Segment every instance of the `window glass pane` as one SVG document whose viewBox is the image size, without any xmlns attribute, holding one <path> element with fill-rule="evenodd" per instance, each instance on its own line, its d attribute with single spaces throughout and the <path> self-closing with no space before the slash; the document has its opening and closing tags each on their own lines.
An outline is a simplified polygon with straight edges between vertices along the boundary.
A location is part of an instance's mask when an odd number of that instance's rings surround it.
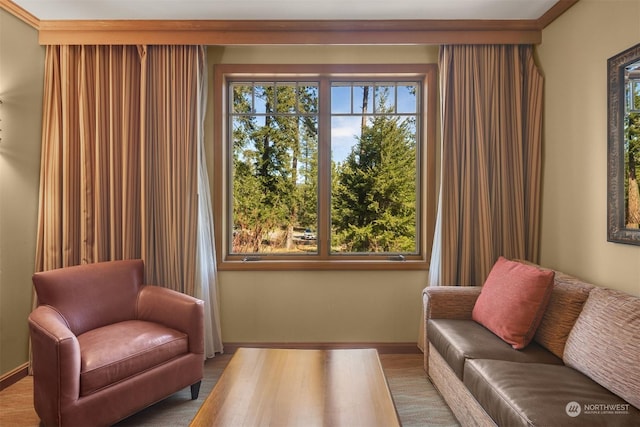
<svg viewBox="0 0 640 427">
<path fill-rule="evenodd" d="M 331 108 L 332 114 L 347 114 L 351 113 L 351 86 L 342 84 L 333 84 L 331 90 Z"/>
<path fill-rule="evenodd" d="M 395 112 L 395 86 L 387 85 L 377 85 L 373 88 L 375 89 L 374 100 L 374 109 L 375 113 L 379 114 L 386 113 L 391 113 Z"/>
<path fill-rule="evenodd" d="M 318 124 L 316 115 L 299 116 L 289 114 L 231 115 L 231 122 L 233 145 L 232 173 L 233 183 L 232 200 L 233 220 L 230 254 L 294 254 L 317 253 L 316 234 L 317 229 L 318 141 Z M 266 94 L 262 99 L 272 99 L 270 92 L 276 89 L 280 106 L 292 102 L 295 107 L 295 85 L 256 86 L 255 93 Z M 305 104 L 304 109 L 314 109 Z M 265 102 L 265 109 L 269 109 L 269 104 Z M 312 98 L 309 102 L 318 102 Z"/>
<path fill-rule="evenodd" d="M 253 97 L 253 85 L 232 85 L 232 108 L 234 113 L 249 113 L 252 111 L 253 103 L 252 99 Z"/>
<path fill-rule="evenodd" d="M 305 84 L 298 87 L 298 111 L 303 114 L 308 113 L 318 113 L 318 85 Z"/>
<path fill-rule="evenodd" d="M 269 85 L 258 85 L 254 86 L 254 112 L 258 114 L 263 114 L 272 113 L 274 109 L 274 89 L 273 84 Z"/>
<path fill-rule="evenodd" d="M 394 84 L 378 84 L 367 89 L 366 85 L 354 86 L 354 115 L 336 115 L 332 109 L 331 132 L 332 155 L 331 182 L 331 254 L 387 253 L 417 253 L 419 249 L 417 236 L 418 222 L 417 177 L 418 173 L 416 132 L 417 122 L 416 108 L 414 103 L 413 114 L 395 115 L 397 98 Z M 371 101 L 376 103 L 371 107 L 377 115 L 362 115 L 362 104 L 369 111 Z M 356 95 L 363 98 L 360 109 L 356 110 Z M 410 91 L 404 89 L 402 97 L 410 99 Z M 374 90 L 373 99 L 368 98 Z"/>
<path fill-rule="evenodd" d="M 417 113 L 417 85 L 400 85 L 396 88 L 397 92 L 397 113 Z"/>
<path fill-rule="evenodd" d="M 632 83 L 632 100 L 631 104 L 632 106 L 632 110 L 636 111 L 640 111 L 640 80 L 634 80 Z"/>
<path fill-rule="evenodd" d="M 372 85 L 363 84 L 361 85 L 357 85 L 353 87 L 353 113 L 372 113 L 374 105 L 373 104 L 373 94 L 374 90 Z"/>
<path fill-rule="evenodd" d="M 276 110 L 279 113 L 296 113 L 297 101 L 296 97 L 297 93 L 295 83 L 276 83 L 276 101 L 277 105 Z"/>
</svg>

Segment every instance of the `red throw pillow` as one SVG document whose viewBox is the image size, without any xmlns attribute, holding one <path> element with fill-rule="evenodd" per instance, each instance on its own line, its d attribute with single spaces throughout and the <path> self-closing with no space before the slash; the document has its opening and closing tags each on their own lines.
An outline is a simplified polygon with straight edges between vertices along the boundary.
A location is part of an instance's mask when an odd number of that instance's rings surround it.
<svg viewBox="0 0 640 427">
<path fill-rule="evenodd" d="M 554 270 L 543 270 L 535 266 L 527 265 L 500 257 L 495 264 L 485 282 L 472 312 L 472 319 L 489 329 L 515 349 L 523 349 L 532 339 L 541 320 L 550 297 L 554 279 Z"/>
</svg>

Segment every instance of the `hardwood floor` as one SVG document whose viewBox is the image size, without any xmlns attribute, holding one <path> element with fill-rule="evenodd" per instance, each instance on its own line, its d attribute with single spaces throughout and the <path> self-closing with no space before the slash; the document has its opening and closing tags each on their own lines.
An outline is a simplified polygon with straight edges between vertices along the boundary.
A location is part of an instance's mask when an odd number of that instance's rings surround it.
<svg viewBox="0 0 640 427">
<path fill-rule="evenodd" d="M 10 386 L 0 392 L 0 426 L 23 427 L 40 425 L 40 420 L 33 407 L 33 377 L 27 376 Z"/>
</svg>

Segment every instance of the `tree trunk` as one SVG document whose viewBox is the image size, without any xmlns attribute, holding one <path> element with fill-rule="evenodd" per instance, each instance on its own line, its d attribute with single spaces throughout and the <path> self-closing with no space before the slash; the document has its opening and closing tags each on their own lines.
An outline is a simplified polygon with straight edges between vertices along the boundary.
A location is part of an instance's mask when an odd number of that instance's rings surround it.
<svg viewBox="0 0 640 427">
<path fill-rule="evenodd" d="M 626 227 L 635 229 L 640 228 L 640 189 L 637 180 L 635 158 L 634 154 L 630 149 L 628 157 L 628 195 L 627 216 Z"/>
<path fill-rule="evenodd" d="M 369 86 L 364 86 L 363 89 L 362 111 L 361 130 L 361 135 L 363 134 L 366 127 L 367 116 L 366 115 L 368 107 L 368 100 Z"/>
</svg>

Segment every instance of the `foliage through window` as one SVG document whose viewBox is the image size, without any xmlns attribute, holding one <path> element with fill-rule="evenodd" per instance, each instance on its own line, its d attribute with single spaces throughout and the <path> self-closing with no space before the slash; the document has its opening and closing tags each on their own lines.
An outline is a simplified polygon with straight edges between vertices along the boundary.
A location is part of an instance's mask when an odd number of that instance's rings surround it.
<svg viewBox="0 0 640 427">
<path fill-rule="evenodd" d="M 230 84 L 229 92 L 232 98 L 230 104 L 231 133 L 229 137 L 232 147 L 232 186 L 233 226 L 232 253 L 258 254 L 267 253 L 290 253 L 305 252 L 310 245 L 302 245 L 315 239 L 309 239 L 311 234 L 304 234 L 303 230 L 317 229 L 318 137 L 318 87 L 317 83 L 261 82 L 239 82 Z"/>
<path fill-rule="evenodd" d="M 278 73 L 246 76 L 229 74 L 224 78 L 226 131 L 222 136 L 228 181 L 223 201 L 227 214 L 223 252 L 229 260 L 250 261 L 388 261 L 425 260 L 425 182 L 424 178 L 425 113 L 425 77 L 418 74 L 368 75 L 296 74 L 296 78 Z"/>
<path fill-rule="evenodd" d="M 630 229 L 636 229 L 640 228 L 640 137 L 640 62 L 637 62 L 627 67 L 625 71 L 625 94 L 624 131 L 624 162 L 625 210 L 625 226 Z"/>
</svg>

